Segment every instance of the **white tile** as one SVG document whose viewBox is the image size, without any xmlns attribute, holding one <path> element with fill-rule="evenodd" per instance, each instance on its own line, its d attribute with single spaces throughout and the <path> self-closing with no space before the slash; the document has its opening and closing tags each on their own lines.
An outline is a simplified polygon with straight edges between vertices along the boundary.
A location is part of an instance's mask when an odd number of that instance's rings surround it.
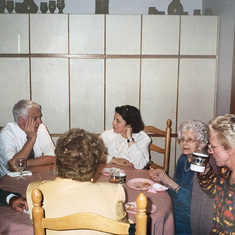
<svg viewBox="0 0 235 235">
<path fill-rule="evenodd" d="M 172 55 L 177 55 L 178 53 L 179 37 L 179 16 L 165 16 L 159 15 L 161 16 L 153 15 L 144 15 L 143 18 L 142 42 L 142 54 L 152 54 L 167 55 L 171 54 Z"/>
<path fill-rule="evenodd" d="M 179 99 L 178 122 L 178 126 L 184 121 L 190 119 L 195 119 L 200 120 L 206 123 L 213 118 L 215 111 L 215 106 L 216 74 L 216 59 L 181 59 L 180 66 L 179 91 Z"/>
<path fill-rule="evenodd" d="M 73 54 L 104 54 L 104 15 L 69 15 L 69 19 L 70 25 L 69 29 L 70 33 L 69 37 L 70 39 L 70 53 Z"/>
<path fill-rule="evenodd" d="M 43 120 L 51 133 L 63 133 L 69 129 L 69 96 L 68 81 L 68 60 L 63 58 L 32 58 L 31 63 L 32 61 L 32 95 L 32 99 L 42 105 Z"/>
<path fill-rule="evenodd" d="M 28 53 L 29 51 L 29 26 L 28 13 L 27 15 L 19 14 L 0 14 L 0 53 Z"/>
<path fill-rule="evenodd" d="M 101 133 L 104 129 L 104 60 L 100 59 L 71 59 L 71 63 L 70 67 L 71 71 L 70 83 L 71 105 L 71 128 L 81 128 L 91 132 L 97 133 Z"/>
<path fill-rule="evenodd" d="M 105 121 L 106 129 L 112 128 L 112 123 L 116 106 L 127 105 L 132 105 L 139 108 L 139 88 L 140 66 L 140 61 L 137 59 L 107 59 L 107 70 L 106 68 L 107 73 L 106 84 L 106 119 Z"/>
<path fill-rule="evenodd" d="M 141 90 L 141 107 L 142 117 L 145 125 L 152 125 L 157 127 L 161 129 L 165 129 L 167 120 L 170 119 L 172 120 L 172 127 L 175 131 L 176 116 L 177 90 L 177 75 L 178 63 L 177 59 L 143 59 L 142 62 Z"/>
<path fill-rule="evenodd" d="M 217 48 L 218 22 L 218 17 L 216 16 L 182 16 L 181 23 L 181 37 L 180 54 L 185 55 L 216 55 L 217 53 Z"/>
<path fill-rule="evenodd" d="M 140 52 L 140 46 L 141 24 L 141 16 L 139 15 L 106 15 L 106 42 L 107 48 L 106 50 L 107 54 L 123 54 L 128 55 L 139 54 Z"/>
<path fill-rule="evenodd" d="M 60 14 L 31 14 L 30 19 L 31 49 L 31 53 L 68 53 L 68 15 Z"/>
<path fill-rule="evenodd" d="M 9 122 L 13 121 L 12 108 L 19 100 L 24 99 L 29 99 L 30 97 L 29 71 L 29 58 L 0 58 L 0 69 L 1 73 L 0 78 L 0 85 L 1 83 L 0 90 L 1 98 L 0 107 L 1 119 L 0 126 L 2 126 Z"/>
</svg>

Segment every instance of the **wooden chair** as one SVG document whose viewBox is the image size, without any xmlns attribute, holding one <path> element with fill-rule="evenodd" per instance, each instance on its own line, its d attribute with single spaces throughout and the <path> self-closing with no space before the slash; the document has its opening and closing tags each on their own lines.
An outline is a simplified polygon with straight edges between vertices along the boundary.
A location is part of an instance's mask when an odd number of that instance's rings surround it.
<svg viewBox="0 0 235 235">
<path fill-rule="evenodd" d="M 71 230 L 92 230 L 104 232 L 112 234 L 122 234 L 128 235 L 129 233 L 130 224 L 128 223 L 120 222 L 107 218 L 103 216 L 92 213 L 87 213 L 83 212 L 70 215 L 64 217 L 52 218 L 44 218 L 44 210 L 42 207 L 42 194 L 39 189 L 35 188 L 32 193 L 32 198 L 34 207 L 32 208 L 33 219 L 34 235 L 45 235 L 45 229 L 60 231 Z M 147 217 L 146 212 L 147 200 L 144 194 L 140 193 L 137 198 L 136 202 L 137 204 L 136 227 L 136 235 L 146 235 L 147 225 Z"/>
<path fill-rule="evenodd" d="M 152 142 L 150 145 L 150 154 L 151 156 L 151 151 L 154 151 L 158 153 L 163 154 L 164 158 L 164 162 L 163 166 L 161 166 L 151 161 L 150 166 L 156 169 L 156 168 L 160 168 L 165 170 L 168 174 L 169 172 L 169 164 L 170 156 L 171 138 L 171 134 L 172 130 L 171 128 L 172 122 L 169 118 L 166 123 L 167 124 L 166 131 L 161 130 L 153 126 L 145 126 L 144 131 L 151 137 L 164 137 L 165 139 L 165 148 L 162 148 L 157 146 Z"/>
</svg>

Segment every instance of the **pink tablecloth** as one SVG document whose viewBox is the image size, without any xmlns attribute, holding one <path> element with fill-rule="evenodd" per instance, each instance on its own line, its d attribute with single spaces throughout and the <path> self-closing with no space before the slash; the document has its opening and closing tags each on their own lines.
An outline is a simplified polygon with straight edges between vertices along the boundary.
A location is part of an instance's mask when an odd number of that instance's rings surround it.
<svg viewBox="0 0 235 235">
<path fill-rule="evenodd" d="M 151 231 L 152 235 L 174 235 L 174 223 L 172 203 L 171 199 L 167 191 L 163 192 L 155 193 L 145 192 L 147 199 L 153 203 L 156 207 L 156 211 L 148 216 L 148 226 Z M 0 234 L 17 235 L 33 235 L 33 228 L 28 214 L 16 212 L 16 211 L 9 207 L 3 207 L 3 205 L 0 209 Z M 49 166 L 41 166 L 39 167 L 34 167 L 27 169 L 33 172 L 33 176 L 26 176 L 27 180 L 16 180 L 16 178 L 11 178 L 5 175 L 0 181 L 0 188 L 4 189 L 9 191 L 18 192 L 25 196 L 27 186 L 30 182 L 35 181 L 43 180 L 47 179 L 52 180 L 57 176 L 53 175 L 49 175 Z M 149 175 L 147 170 L 135 170 L 130 167 L 122 167 L 114 165 L 102 165 L 96 175 L 95 181 L 107 182 L 109 177 L 100 174 L 100 170 L 104 167 L 115 167 L 122 168 L 127 173 L 126 182 L 133 178 L 144 178 L 149 179 Z M 127 182 L 123 185 L 126 192 L 126 202 L 132 202 L 136 200 L 136 198 L 140 192 L 139 190 L 132 189 L 127 186 Z M 135 222 L 135 214 L 129 214 L 129 218 Z"/>
</svg>

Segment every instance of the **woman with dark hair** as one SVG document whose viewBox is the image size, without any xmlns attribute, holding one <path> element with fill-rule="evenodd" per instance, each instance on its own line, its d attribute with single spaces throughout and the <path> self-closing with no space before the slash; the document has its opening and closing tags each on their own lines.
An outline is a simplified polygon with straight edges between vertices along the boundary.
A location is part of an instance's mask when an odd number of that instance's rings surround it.
<svg viewBox="0 0 235 235">
<path fill-rule="evenodd" d="M 107 163 L 111 163 L 119 165 L 133 165 L 135 169 L 142 169 L 146 166 L 149 161 L 149 145 L 151 140 L 147 134 L 143 131 L 144 127 L 140 112 L 136 107 L 128 105 L 124 105 L 116 108 L 115 109 L 114 119 L 112 123 L 114 129 L 107 130 L 102 133 L 100 137 L 104 142 L 107 148 Z"/>
</svg>

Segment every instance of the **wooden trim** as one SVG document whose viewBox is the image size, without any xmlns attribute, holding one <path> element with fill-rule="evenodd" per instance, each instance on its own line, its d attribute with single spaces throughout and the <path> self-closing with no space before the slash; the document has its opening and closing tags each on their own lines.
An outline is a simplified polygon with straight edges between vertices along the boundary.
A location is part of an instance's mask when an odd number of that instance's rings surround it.
<svg viewBox="0 0 235 235">
<path fill-rule="evenodd" d="M 181 59 L 185 58 L 192 59 L 198 58 L 196 59 L 215 59 L 218 57 L 215 55 L 165 55 L 140 55 L 142 54 L 136 55 L 122 55 L 92 54 L 43 54 L 39 53 L 19 54 L 1 54 L 0 52 L 0 58 L 6 58 L 4 57 L 15 58 L 26 58 L 24 57 L 31 58 L 60 58 L 81 59 L 120 59 L 124 58 L 129 59 L 152 59 L 157 58 L 155 59 L 164 58 L 170 58 L 168 59 L 176 58 Z"/>
</svg>

